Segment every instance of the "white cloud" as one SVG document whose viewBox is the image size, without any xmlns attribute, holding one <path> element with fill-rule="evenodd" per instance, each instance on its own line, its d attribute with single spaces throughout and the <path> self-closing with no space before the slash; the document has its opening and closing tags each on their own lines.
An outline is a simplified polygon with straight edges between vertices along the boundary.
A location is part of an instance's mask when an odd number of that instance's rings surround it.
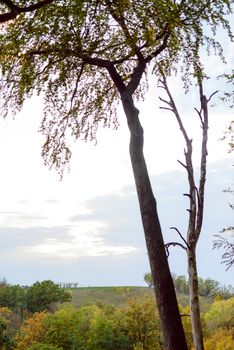
<svg viewBox="0 0 234 350">
<path fill-rule="evenodd" d="M 25 250 L 29 254 L 45 256 L 51 259 L 66 259 L 90 257 L 100 257 L 112 255 L 123 256 L 127 256 L 139 250 L 138 248 L 131 246 L 124 246 L 116 245 L 114 246 L 106 243 L 103 238 L 99 237 L 99 229 L 104 228 L 106 225 L 99 222 L 79 222 L 76 227 L 71 228 L 67 240 L 61 240 L 48 238 L 44 239 L 41 243 L 34 245 L 30 247 L 26 247 Z"/>
</svg>

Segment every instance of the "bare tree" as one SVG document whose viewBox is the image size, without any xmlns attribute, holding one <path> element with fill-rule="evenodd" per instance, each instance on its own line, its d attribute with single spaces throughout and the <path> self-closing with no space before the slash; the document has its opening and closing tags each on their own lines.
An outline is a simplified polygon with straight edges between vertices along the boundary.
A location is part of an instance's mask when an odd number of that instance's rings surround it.
<svg viewBox="0 0 234 350">
<path fill-rule="evenodd" d="M 163 73 L 161 79 L 159 79 L 160 87 L 164 89 L 168 97 L 168 101 L 161 97 L 159 99 L 166 105 L 160 108 L 171 111 L 175 116 L 186 144 L 186 149 L 184 150 L 185 162 L 178 161 L 186 171 L 188 180 L 189 192 L 184 194 L 189 200 L 189 207 L 188 211 L 189 215 L 188 222 L 187 237 L 185 238 L 178 228 L 172 227 L 170 228 L 176 231 L 183 243 L 175 242 L 170 242 L 165 245 L 169 256 L 169 246 L 179 246 L 185 250 L 187 254 L 189 281 L 190 307 L 191 311 L 191 318 L 194 346 L 195 350 L 204 350 L 200 312 L 198 286 L 198 277 L 196 255 L 196 248 L 201 232 L 203 220 L 205 187 L 206 177 L 207 150 L 208 130 L 208 103 L 212 97 L 217 91 L 215 92 L 208 98 L 203 94 L 202 73 L 198 70 L 198 82 L 200 101 L 200 108 L 195 110 L 200 120 L 202 132 L 201 158 L 200 163 L 200 170 L 199 185 L 196 184 L 194 173 L 194 167 L 192 157 L 193 151 L 192 142 L 192 138 L 189 137 L 178 109 L 170 91 L 165 75 Z"/>
</svg>

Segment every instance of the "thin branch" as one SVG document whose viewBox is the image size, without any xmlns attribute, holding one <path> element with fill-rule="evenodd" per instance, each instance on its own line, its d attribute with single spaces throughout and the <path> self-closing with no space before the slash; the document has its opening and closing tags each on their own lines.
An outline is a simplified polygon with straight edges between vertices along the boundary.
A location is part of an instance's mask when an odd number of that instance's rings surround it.
<svg viewBox="0 0 234 350">
<path fill-rule="evenodd" d="M 173 112 L 173 109 L 165 107 L 159 107 L 159 109 L 168 110 L 172 112 Z"/>
<path fill-rule="evenodd" d="M 190 144 L 190 141 L 188 136 L 181 119 L 180 116 L 180 115 L 175 103 L 168 86 L 167 83 L 165 75 L 162 72 L 162 79 L 160 79 L 160 83 L 161 83 L 169 98 L 169 101 L 167 101 L 159 97 L 161 101 L 170 105 L 172 108 L 177 120 L 181 131 L 184 137 L 187 144 L 187 145 Z"/>
<path fill-rule="evenodd" d="M 210 101 L 215 94 L 219 92 L 218 90 L 216 91 L 210 95 L 210 96 L 207 100 L 207 102 L 211 102 Z"/>
<path fill-rule="evenodd" d="M 80 69 L 79 73 L 76 80 L 75 88 L 72 95 L 71 99 L 70 110 L 71 110 L 73 106 L 73 102 L 78 89 L 79 82 L 83 72 L 85 64 L 83 63 L 85 62 L 83 62 Z"/>
<path fill-rule="evenodd" d="M 172 107 L 172 105 L 171 101 L 168 101 L 160 97 L 159 96 L 159 100 Z M 159 107 L 162 108 L 164 107 Z"/>
<path fill-rule="evenodd" d="M 187 165 L 186 165 L 179 160 L 176 161 L 181 165 L 187 170 Z"/>
<path fill-rule="evenodd" d="M 167 243 L 166 242 L 165 247 L 167 258 L 169 257 L 169 247 L 171 246 L 176 247 L 174 246 L 178 246 L 187 251 L 187 248 L 182 244 L 178 242 L 168 242 L 170 243 Z"/>
<path fill-rule="evenodd" d="M 170 227 L 171 230 L 175 230 L 183 241 L 189 250 L 189 248 L 190 248 L 187 242 L 179 230 L 175 227 Z"/>
<path fill-rule="evenodd" d="M 202 127 L 204 127 L 204 124 L 201 113 L 202 111 L 201 110 L 199 111 L 195 106 L 194 108 L 198 115 L 201 122 Z"/>
</svg>

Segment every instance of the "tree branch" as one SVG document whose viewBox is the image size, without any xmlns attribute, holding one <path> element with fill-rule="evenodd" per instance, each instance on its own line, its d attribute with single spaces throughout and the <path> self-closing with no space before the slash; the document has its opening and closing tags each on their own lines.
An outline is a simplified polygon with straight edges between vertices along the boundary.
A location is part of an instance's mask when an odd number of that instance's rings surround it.
<svg viewBox="0 0 234 350">
<path fill-rule="evenodd" d="M 179 160 L 176 161 L 181 165 L 187 170 L 187 165 L 186 165 L 182 162 Z M 191 196 L 190 195 L 190 197 L 191 197 Z"/>
<path fill-rule="evenodd" d="M 24 7 L 20 7 L 14 4 L 14 2 L 10 0 L 0 0 L 0 4 L 1 3 L 7 6 L 10 10 L 10 12 L 0 14 L 0 23 L 3 23 L 16 18 L 18 14 L 22 13 L 31 12 L 41 8 L 55 1 L 53 0 L 44 0 L 40 1 L 37 3 L 36 4 Z"/>
<path fill-rule="evenodd" d="M 166 29 L 166 32 L 164 36 L 163 43 L 157 48 L 159 49 L 157 49 L 151 53 L 145 58 L 145 62 L 147 63 L 151 61 L 152 59 L 156 57 L 167 47 L 167 44 L 170 34 Z"/>
<path fill-rule="evenodd" d="M 171 230 L 175 230 L 183 241 L 189 250 L 189 248 L 190 248 L 187 242 L 179 230 L 175 227 L 170 227 Z"/>
<path fill-rule="evenodd" d="M 168 242 L 170 243 L 166 243 L 165 246 L 166 254 L 168 258 L 169 256 L 169 247 L 172 246 L 178 246 L 187 251 L 187 248 L 182 244 L 178 242 Z"/>
<path fill-rule="evenodd" d="M 219 92 L 217 89 L 215 92 L 211 94 L 207 100 L 208 104 L 212 98 L 215 94 Z"/>
<path fill-rule="evenodd" d="M 201 158 L 200 163 L 200 174 L 199 189 L 196 189 L 197 195 L 198 209 L 196 223 L 196 239 L 198 240 L 201 230 L 203 220 L 204 204 L 204 196 L 206 177 L 206 168 L 207 158 L 208 152 L 207 152 L 208 130 L 208 101 L 206 97 L 203 93 L 203 89 L 202 82 L 198 82 L 199 86 L 200 100 L 201 101 L 200 118 L 202 121 L 202 128 L 203 132 L 202 137 Z M 213 98 L 211 97 L 217 92 L 214 92 L 210 97 L 209 99 Z"/>
<path fill-rule="evenodd" d="M 188 242 L 191 238 L 193 241 L 194 237 L 196 228 L 196 220 L 197 206 L 195 190 L 195 185 L 194 172 L 192 158 L 192 151 L 193 153 L 192 144 L 192 139 L 190 139 L 185 128 L 179 112 L 173 98 L 169 88 L 167 82 L 165 75 L 163 71 L 161 71 L 161 78 L 158 83 L 162 84 L 161 87 L 166 91 L 169 101 L 162 99 L 160 100 L 162 101 L 171 107 L 174 114 L 178 123 L 180 129 L 186 143 L 186 148 L 188 148 L 184 151 L 185 159 L 185 164 L 178 160 L 179 163 L 186 169 L 188 178 L 189 188 L 189 198 L 190 204 L 189 213 L 188 236 Z"/>
</svg>

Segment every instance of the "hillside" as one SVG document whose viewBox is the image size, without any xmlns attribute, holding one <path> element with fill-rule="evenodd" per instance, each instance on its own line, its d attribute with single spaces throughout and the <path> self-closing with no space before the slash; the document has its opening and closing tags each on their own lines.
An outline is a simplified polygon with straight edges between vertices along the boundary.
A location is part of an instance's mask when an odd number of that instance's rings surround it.
<svg viewBox="0 0 234 350">
<path fill-rule="evenodd" d="M 90 304 L 98 304 L 111 305 L 117 307 L 123 306 L 127 304 L 129 300 L 134 298 L 141 299 L 145 295 L 153 296 L 154 292 L 152 288 L 145 287 L 127 286 L 122 286 L 120 287 L 83 287 L 78 288 L 70 289 L 72 296 L 72 302 L 74 305 L 79 307 Z M 188 295 L 186 295 L 179 293 L 178 298 L 179 304 L 184 306 L 189 304 L 189 300 Z M 201 303 L 205 309 L 209 303 L 205 298 L 201 298 Z"/>
</svg>

